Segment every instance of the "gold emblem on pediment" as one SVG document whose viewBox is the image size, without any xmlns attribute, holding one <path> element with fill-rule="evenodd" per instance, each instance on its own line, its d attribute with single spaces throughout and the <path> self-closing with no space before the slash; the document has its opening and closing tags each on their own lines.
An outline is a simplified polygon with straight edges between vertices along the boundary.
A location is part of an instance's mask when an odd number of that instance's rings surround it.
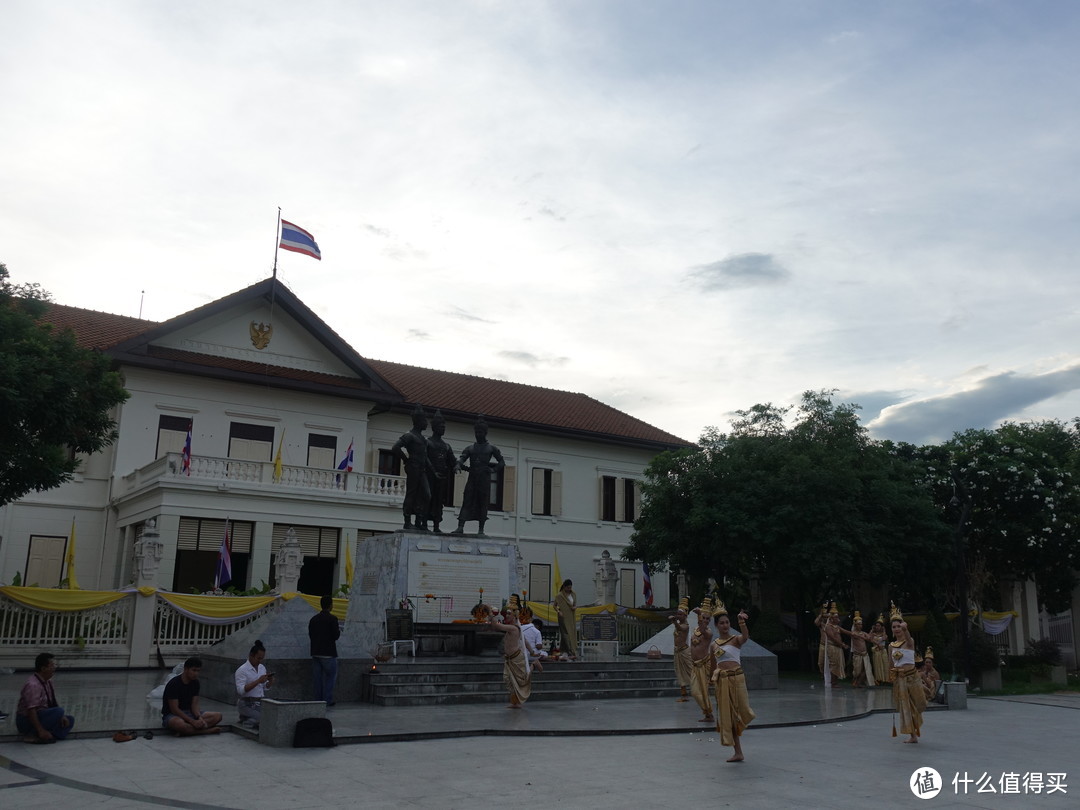
<svg viewBox="0 0 1080 810">
<path fill-rule="evenodd" d="M 268 345 L 272 337 L 273 331 L 272 324 L 252 321 L 250 322 L 249 329 L 252 345 L 257 349 L 265 349 Z"/>
</svg>

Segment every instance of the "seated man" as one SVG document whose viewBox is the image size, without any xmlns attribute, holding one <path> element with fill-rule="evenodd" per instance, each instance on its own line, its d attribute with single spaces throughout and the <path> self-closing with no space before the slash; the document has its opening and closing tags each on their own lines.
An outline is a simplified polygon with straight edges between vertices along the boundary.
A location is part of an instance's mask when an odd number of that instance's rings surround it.
<svg viewBox="0 0 1080 810">
<path fill-rule="evenodd" d="M 58 705 L 51 680 L 58 666 L 52 653 L 40 653 L 35 660 L 35 670 L 21 690 L 16 717 L 16 726 L 19 732 L 24 735 L 23 741 L 29 743 L 50 743 L 66 738 L 74 726 L 74 717 L 65 714 L 63 708 Z"/>
<path fill-rule="evenodd" d="M 239 720 L 241 725 L 247 722 L 257 729 L 261 718 L 261 700 L 265 695 L 265 690 L 272 686 L 274 675 L 268 672 L 263 664 L 266 653 L 265 647 L 260 640 L 256 640 L 249 653 L 249 658 L 234 672 L 234 685 L 237 693 Z"/>
<path fill-rule="evenodd" d="M 202 712 L 199 708 L 199 676 L 202 664 L 201 659 L 194 657 L 185 660 L 183 672 L 169 681 L 163 695 L 162 726 L 180 736 L 188 736 L 198 734 L 220 733 L 221 714 L 217 712 Z"/>
<path fill-rule="evenodd" d="M 531 662 L 535 662 L 546 657 L 547 655 L 542 646 L 543 642 L 541 631 L 544 623 L 538 618 L 534 618 L 531 623 L 521 624 L 521 630 L 526 650 Z M 542 671 L 538 666 L 538 671 Z"/>
</svg>

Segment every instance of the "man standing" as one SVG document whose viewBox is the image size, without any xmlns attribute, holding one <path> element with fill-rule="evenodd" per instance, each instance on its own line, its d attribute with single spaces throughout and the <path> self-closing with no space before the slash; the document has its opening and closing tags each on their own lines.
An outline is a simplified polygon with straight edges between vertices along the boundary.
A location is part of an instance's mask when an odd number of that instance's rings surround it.
<svg viewBox="0 0 1080 810">
<path fill-rule="evenodd" d="M 478 537 L 485 537 L 484 528 L 488 515 L 488 510 L 491 499 L 491 481 L 506 465 L 499 449 L 487 441 L 488 425 L 483 416 L 479 416 L 474 426 L 475 443 L 465 448 L 457 462 L 455 469 L 466 471 L 468 475 L 463 495 L 462 505 L 458 517 L 458 527 L 453 534 L 462 534 L 467 521 L 476 520 L 479 524 Z"/>
<path fill-rule="evenodd" d="M 839 614 L 835 601 L 823 605 L 821 614 L 815 619 L 815 625 L 819 627 L 820 635 L 818 663 L 820 672 L 824 673 L 826 664 L 830 667 L 831 681 L 842 681 L 846 676 L 846 669 L 842 650 L 846 650 L 847 646 L 843 644 L 840 632 Z"/>
<path fill-rule="evenodd" d="M 162 726 L 180 736 L 220 733 L 221 729 L 218 725 L 222 719 L 221 712 L 202 712 L 199 707 L 199 696 L 200 686 L 198 678 L 202 664 L 201 659 L 194 657 L 185 660 L 183 672 L 169 681 L 164 689 L 162 711 Z"/>
<path fill-rule="evenodd" d="M 427 438 L 428 479 L 431 497 L 426 517 L 432 521 L 432 532 L 439 533 L 444 508 L 450 501 L 449 495 L 452 491 L 454 469 L 456 460 L 452 448 L 443 438 L 445 431 L 445 420 L 440 410 L 436 410 L 431 421 L 432 436 Z"/>
<path fill-rule="evenodd" d="M 710 648 L 712 637 L 710 625 L 712 606 L 712 598 L 705 597 L 700 607 L 696 609 L 698 624 L 693 633 L 690 647 L 692 667 L 691 694 L 703 712 L 703 717 L 699 722 L 713 722 L 714 718 L 709 690 L 714 663 Z"/>
<path fill-rule="evenodd" d="M 674 627 L 674 664 L 676 677 L 681 693 L 677 702 L 688 702 L 688 689 L 692 681 L 693 665 L 688 642 L 689 626 L 687 619 L 689 607 L 689 597 L 683 597 L 680 601 L 675 614 L 669 617 Z"/>
<path fill-rule="evenodd" d="M 67 738 L 74 725 L 74 717 L 67 715 L 57 702 L 52 682 L 57 666 L 54 656 L 50 653 L 40 653 L 35 660 L 35 670 L 22 688 L 17 706 L 16 723 L 17 730 L 24 735 L 23 741 L 29 743 L 50 743 Z"/>
<path fill-rule="evenodd" d="M 871 636 L 863 630 L 863 620 L 859 610 L 854 613 L 852 630 L 847 630 L 842 627 L 838 627 L 840 632 L 851 637 L 852 668 L 853 677 L 852 682 L 853 687 L 869 686 L 873 688 L 876 684 L 869 652 L 866 643 L 871 641 Z"/>
<path fill-rule="evenodd" d="M 423 432 L 428 426 L 427 419 L 421 406 L 417 404 L 412 414 L 413 427 L 409 432 L 402 435 L 392 448 L 393 454 L 402 460 L 406 479 L 406 491 L 403 505 L 404 529 L 426 531 L 426 521 L 431 499 L 431 493 L 428 476 L 429 468 L 427 439 L 423 436 Z M 415 526 L 412 520 L 415 515 Z"/>
<path fill-rule="evenodd" d="M 335 705 L 334 692 L 338 667 L 336 641 L 340 636 L 340 628 L 337 618 L 332 614 L 333 602 L 332 596 L 326 595 L 320 599 L 321 611 L 309 621 L 308 631 L 310 642 L 310 653 L 313 664 L 313 681 L 315 700 L 324 700 L 329 707 Z"/>
</svg>

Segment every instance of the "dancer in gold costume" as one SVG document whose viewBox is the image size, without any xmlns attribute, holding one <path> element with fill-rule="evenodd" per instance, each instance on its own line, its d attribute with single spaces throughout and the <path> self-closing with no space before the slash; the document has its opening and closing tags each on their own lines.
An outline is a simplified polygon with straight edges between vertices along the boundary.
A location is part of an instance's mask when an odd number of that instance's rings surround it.
<svg viewBox="0 0 1080 810">
<path fill-rule="evenodd" d="M 856 610 L 854 614 L 852 631 L 838 626 L 839 632 L 851 637 L 852 681 L 852 687 L 859 687 L 867 686 L 872 687 L 876 685 L 870 654 L 867 648 L 867 643 L 871 641 L 870 635 L 862 630 L 863 622 L 860 612 Z"/>
<path fill-rule="evenodd" d="M 874 679 L 879 684 L 884 684 L 888 682 L 889 678 L 888 634 L 885 628 L 883 614 L 879 613 L 870 632 L 871 649 L 870 653 Z"/>
<path fill-rule="evenodd" d="M 818 657 L 819 671 L 824 673 L 826 653 L 833 681 L 843 681 L 846 676 L 846 670 L 843 653 L 848 647 L 843 643 L 840 632 L 839 614 L 835 601 L 823 605 L 821 612 L 814 622 L 820 631 L 819 652 Z"/>
<path fill-rule="evenodd" d="M 678 702 L 688 702 L 688 690 L 692 680 L 693 667 L 688 640 L 689 628 L 687 617 L 689 610 L 689 600 L 686 596 L 680 600 L 676 613 L 668 618 L 674 626 L 674 665 L 676 678 L 681 692 Z"/>
<path fill-rule="evenodd" d="M 924 654 L 924 664 L 921 671 L 921 675 L 927 695 L 928 701 L 934 701 L 937 696 L 938 691 L 941 681 L 941 677 L 934 665 L 934 655 L 932 647 L 928 646 Z"/>
<path fill-rule="evenodd" d="M 893 684 L 893 696 L 894 712 L 900 712 L 900 731 L 910 736 L 903 742 L 915 744 L 921 735 L 922 715 L 926 707 L 926 691 L 919 673 L 915 667 L 915 646 L 907 625 L 900 610 L 893 603 L 890 612 L 891 629 L 895 640 L 888 646 L 891 666 L 890 674 Z M 895 719 L 894 715 L 893 736 L 896 736 Z"/>
<path fill-rule="evenodd" d="M 714 659 L 710 653 L 710 645 L 712 637 L 710 626 L 712 607 L 712 599 L 706 596 L 700 607 L 694 609 L 698 622 L 692 635 L 690 648 L 693 670 L 691 684 L 691 694 L 703 712 L 703 717 L 698 722 L 713 722 L 712 702 L 709 693 L 710 678 L 712 673 Z"/>
<path fill-rule="evenodd" d="M 745 760 L 739 739 L 743 731 L 756 717 L 749 704 L 744 673 L 741 664 L 741 647 L 749 640 L 746 612 L 738 613 L 740 635 L 732 635 L 730 619 L 723 603 L 719 601 L 713 613 L 717 634 L 710 649 L 716 666 L 710 680 L 715 684 L 717 728 L 722 745 L 734 747 L 734 753 L 727 762 L 739 762 Z"/>
<path fill-rule="evenodd" d="M 493 614 L 489 622 L 489 627 L 504 633 L 503 649 L 504 655 L 503 682 L 508 692 L 510 703 L 508 708 L 520 709 L 524 703 L 531 695 L 531 668 L 543 671 L 538 662 L 531 663 L 525 649 L 518 617 L 520 606 L 518 595 L 511 595 L 504 618 L 500 623 L 498 613 Z"/>
</svg>

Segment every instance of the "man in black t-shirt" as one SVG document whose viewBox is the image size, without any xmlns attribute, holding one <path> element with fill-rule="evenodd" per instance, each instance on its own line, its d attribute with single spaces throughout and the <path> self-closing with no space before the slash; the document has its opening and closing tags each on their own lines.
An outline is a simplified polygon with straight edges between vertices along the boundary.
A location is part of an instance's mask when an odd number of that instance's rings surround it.
<svg viewBox="0 0 1080 810">
<path fill-rule="evenodd" d="M 199 676 L 202 664 L 201 659 L 194 657 L 185 660 L 183 672 L 169 681 L 164 689 L 162 712 L 162 726 L 180 736 L 188 736 L 197 734 L 220 733 L 221 729 L 218 725 L 222 719 L 221 713 L 209 711 L 201 712 L 199 708 Z"/>
<path fill-rule="evenodd" d="M 332 614 L 333 598 L 327 595 L 320 599 L 321 611 L 310 619 L 308 629 L 310 644 L 310 652 L 313 664 L 313 688 L 315 700 L 324 700 L 329 707 L 335 705 L 334 696 L 338 665 L 336 641 L 340 636 L 339 620 Z"/>
</svg>

